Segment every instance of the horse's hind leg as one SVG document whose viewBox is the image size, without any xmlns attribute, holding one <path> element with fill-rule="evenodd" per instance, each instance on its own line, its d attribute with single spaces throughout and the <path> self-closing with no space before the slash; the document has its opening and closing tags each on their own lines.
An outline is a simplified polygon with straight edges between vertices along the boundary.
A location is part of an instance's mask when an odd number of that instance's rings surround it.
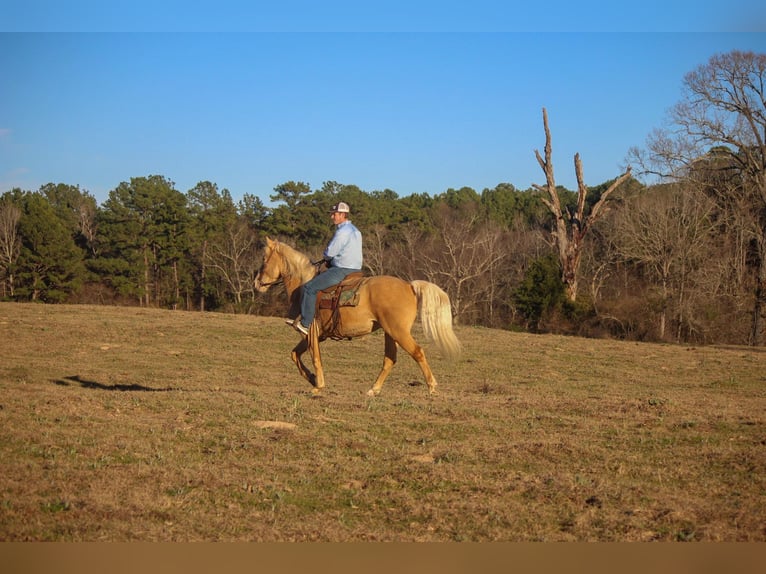
<svg viewBox="0 0 766 574">
<path fill-rule="evenodd" d="M 409 332 L 398 340 L 398 344 L 414 359 L 421 369 L 430 393 L 432 394 L 436 392 L 437 382 L 429 365 L 425 357 L 425 353 L 420 345 L 419 346 Z"/>
<path fill-rule="evenodd" d="M 367 394 L 370 396 L 375 396 L 379 394 L 385 381 L 397 360 L 397 343 L 387 332 L 385 335 L 385 350 L 383 366 L 374 384 Z"/>
</svg>

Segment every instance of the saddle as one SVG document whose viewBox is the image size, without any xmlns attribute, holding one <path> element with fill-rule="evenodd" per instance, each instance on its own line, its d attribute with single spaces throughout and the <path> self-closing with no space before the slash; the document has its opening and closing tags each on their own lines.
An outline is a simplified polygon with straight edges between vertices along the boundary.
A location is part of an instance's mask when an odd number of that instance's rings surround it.
<svg viewBox="0 0 766 574">
<path fill-rule="evenodd" d="M 356 306 L 359 301 L 358 289 L 367 279 L 362 271 L 350 273 L 341 282 L 329 288 L 319 292 L 317 299 L 317 305 L 319 310 L 325 309 L 330 311 L 330 317 L 322 322 L 324 332 L 330 339 L 339 340 L 350 338 L 343 334 L 342 324 L 339 309 L 345 306 Z"/>
<path fill-rule="evenodd" d="M 365 278 L 364 272 L 358 271 L 349 274 L 339 283 L 320 292 L 318 296 L 318 309 L 336 309 L 342 306 L 356 306 L 358 303 L 358 289 Z"/>
</svg>

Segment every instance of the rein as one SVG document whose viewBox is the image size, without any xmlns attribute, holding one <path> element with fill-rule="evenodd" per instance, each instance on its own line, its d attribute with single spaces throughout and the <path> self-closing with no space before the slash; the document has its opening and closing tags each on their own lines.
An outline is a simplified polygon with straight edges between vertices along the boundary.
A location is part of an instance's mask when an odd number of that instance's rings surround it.
<svg viewBox="0 0 766 574">
<path fill-rule="evenodd" d="M 281 282 L 282 281 L 282 277 L 280 277 L 280 278 L 274 281 L 266 283 L 262 282 L 260 282 L 261 286 L 268 287 L 275 285 Z"/>
</svg>

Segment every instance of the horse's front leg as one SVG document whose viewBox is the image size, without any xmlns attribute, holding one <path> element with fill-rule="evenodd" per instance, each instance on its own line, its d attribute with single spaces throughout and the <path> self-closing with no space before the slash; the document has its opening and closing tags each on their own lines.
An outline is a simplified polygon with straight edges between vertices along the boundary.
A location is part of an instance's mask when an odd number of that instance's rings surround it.
<svg viewBox="0 0 766 574">
<path fill-rule="evenodd" d="M 299 371 L 302 377 L 306 379 L 313 387 L 313 395 L 319 395 L 325 384 L 319 344 L 319 340 L 316 329 L 316 323 L 313 323 L 310 329 L 308 337 L 301 340 L 292 351 L 291 356 Z M 313 373 L 307 369 L 302 360 L 302 356 L 307 350 L 310 352 L 315 372 Z"/>
<path fill-rule="evenodd" d="M 318 322 L 314 320 L 309 329 L 309 334 L 305 340 L 307 343 L 309 352 L 311 353 L 315 376 L 315 380 L 313 392 L 314 395 L 319 395 L 324 387 L 325 383 L 322 362 L 321 363 L 320 340 L 318 334 L 319 326 Z"/>
<path fill-rule="evenodd" d="M 316 388 L 316 380 L 315 375 L 306 368 L 302 360 L 302 356 L 308 348 L 308 344 L 307 339 L 303 338 L 293 349 L 291 353 L 291 358 L 297 367 L 300 374 L 303 378 L 309 382 L 312 386 Z"/>
</svg>

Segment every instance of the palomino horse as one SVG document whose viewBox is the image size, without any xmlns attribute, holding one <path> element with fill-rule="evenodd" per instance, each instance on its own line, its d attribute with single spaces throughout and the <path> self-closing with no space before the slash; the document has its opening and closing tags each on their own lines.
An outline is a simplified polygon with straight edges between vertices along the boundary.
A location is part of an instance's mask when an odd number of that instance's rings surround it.
<svg viewBox="0 0 766 574">
<path fill-rule="evenodd" d="M 353 338 L 368 334 L 380 328 L 385 331 L 385 350 L 383 366 L 368 395 L 378 395 L 397 358 L 397 345 L 401 346 L 420 366 L 430 393 L 435 392 L 437 383 L 421 347 L 410 334 L 419 310 L 425 335 L 436 343 L 441 353 L 448 359 L 455 359 L 460 352 L 460 344 L 452 329 L 451 303 L 446 293 L 434 283 L 418 280 L 408 282 L 392 276 L 374 276 L 364 279 L 357 291 L 356 305 L 338 307 L 339 316 L 333 316 L 333 310 L 320 307 L 306 337 L 293 349 L 291 355 L 300 373 L 313 387 L 313 394 L 319 394 L 325 385 L 319 343 L 327 338 Z M 289 316 L 296 317 L 300 301 L 300 287 L 316 275 L 317 269 L 306 256 L 283 243 L 267 238 L 263 264 L 255 280 L 255 288 L 261 293 L 281 281 L 285 287 L 290 305 Z M 300 358 L 308 349 L 311 353 L 315 374 L 310 373 Z"/>
</svg>

